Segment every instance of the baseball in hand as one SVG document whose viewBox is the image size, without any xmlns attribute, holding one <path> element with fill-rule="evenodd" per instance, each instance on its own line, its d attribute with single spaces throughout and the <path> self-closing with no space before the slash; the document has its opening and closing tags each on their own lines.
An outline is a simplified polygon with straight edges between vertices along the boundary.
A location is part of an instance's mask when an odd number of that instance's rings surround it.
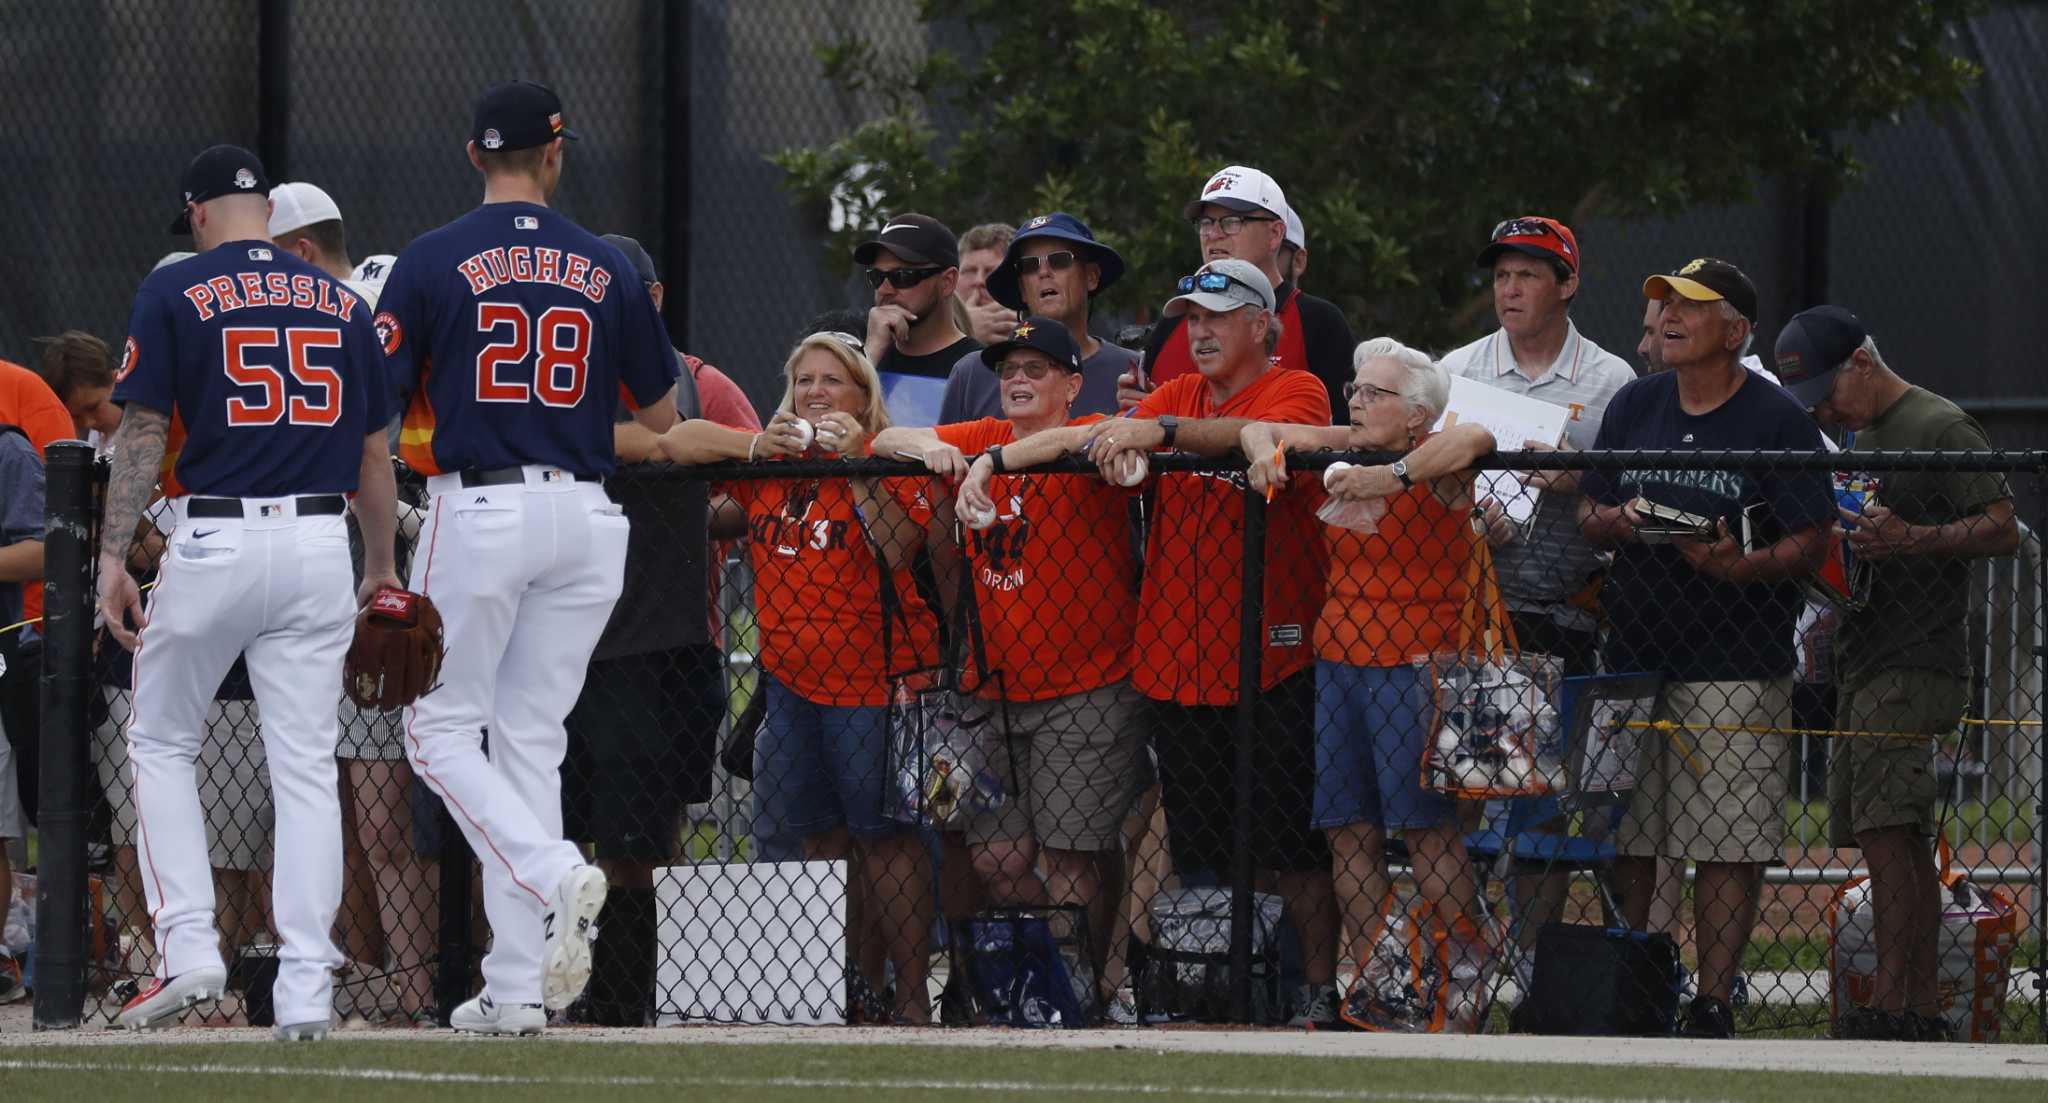
<svg viewBox="0 0 2048 1103">
<path fill-rule="evenodd" d="M 1339 472 L 1357 466 L 1347 461 L 1334 461 L 1327 466 L 1322 477 L 1324 487 L 1328 489 L 1332 480 Z"/>
<path fill-rule="evenodd" d="M 977 530 L 986 529 L 996 521 L 997 511 L 993 506 L 984 508 L 962 501 L 960 511 L 963 519 L 969 528 Z"/>
<path fill-rule="evenodd" d="M 829 451 L 839 451 L 838 447 L 841 442 L 841 435 L 838 427 L 834 422 L 822 421 L 815 425 L 814 436 L 819 446 Z"/>
<path fill-rule="evenodd" d="M 1134 487 L 1143 482 L 1149 473 L 1149 462 L 1144 452 L 1130 451 L 1116 458 L 1115 476 L 1117 484 L 1124 487 Z"/>
<path fill-rule="evenodd" d="M 796 418 L 792 424 L 797 434 L 796 450 L 800 452 L 809 448 L 815 439 L 817 434 L 815 429 L 808 420 L 801 418 Z"/>
</svg>

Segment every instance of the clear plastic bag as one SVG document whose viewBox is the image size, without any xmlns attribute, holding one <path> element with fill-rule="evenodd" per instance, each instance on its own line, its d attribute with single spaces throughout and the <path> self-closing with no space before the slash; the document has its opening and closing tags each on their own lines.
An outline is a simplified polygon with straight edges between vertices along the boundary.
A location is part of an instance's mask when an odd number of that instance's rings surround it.
<svg viewBox="0 0 2048 1103">
<path fill-rule="evenodd" d="M 999 810 L 1007 796 L 1000 776 L 992 766 L 1001 730 L 997 705 L 942 686 L 916 690 L 900 682 L 892 696 L 890 735 L 895 774 L 893 815 L 898 821 L 946 829 L 961 829 L 970 818 Z"/>
<path fill-rule="evenodd" d="M 1426 788 L 1470 799 L 1544 795 L 1566 787 L 1562 723 L 1555 702 L 1560 682 L 1548 656 L 1510 657 L 1441 653 L 1426 660 L 1426 685 L 1433 688 L 1431 737 L 1423 752 L 1423 783 Z"/>
<path fill-rule="evenodd" d="M 1340 1006 L 1340 1017 L 1349 1024 L 1370 1031 L 1408 1033 L 1477 1033 L 1484 1021 L 1492 977 L 1499 962 L 1494 940 L 1470 918 L 1461 916 L 1447 928 L 1429 902 L 1418 898 L 1399 908 L 1390 894 L 1382 922 L 1370 940 L 1371 948 Z"/>
</svg>

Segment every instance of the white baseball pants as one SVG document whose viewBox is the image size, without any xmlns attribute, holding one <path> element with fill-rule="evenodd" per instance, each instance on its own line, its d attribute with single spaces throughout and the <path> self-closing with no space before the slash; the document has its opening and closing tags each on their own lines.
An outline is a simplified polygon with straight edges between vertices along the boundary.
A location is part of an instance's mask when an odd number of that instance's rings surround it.
<svg viewBox="0 0 2048 1103">
<path fill-rule="evenodd" d="M 273 913 L 282 943 L 273 997 L 278 1023 L 326 1022 L 332 1014 L 332 970 L 344 960 L 330 937 L 342 891 L 342 837 L 335 757 L 342 662 L 353 633 L 354 586 L 345 521 L 340 514 L 297 516 L 295 499 L 245 499 L 241 518 L 188 518 L 181 498 L 135 656 L 133 710 L 127 729 L 138 829 L 138 861 L 159 949 L 159 974 L 168 978 L 202 967 L 222 967 L 205 825 L 196 768 L 212 696 L 238 654 L 246 654 L 269 765 L 275 807 Z"/>
<path fill-rule="evenodd" d="M 411 588 L 430 596 L 443 617 L 447 652 L 439 687 L 420 699 L 407 715 L 406 751 L 416 773 L 439 795 L 480 861 L 492 946 L 482 964 L 487 991 L 498 1004 L 542 1003 L 543 913 L 561 880 L 584 859 L 576 846 L 562 838 L 560 767 L 566 752 L 564 721 L 581 690 L 591 655 L 621 591 L 629 524 L 598 483 L 571 481 L 556 469 L 528 466 L 523 483 L 463 488 L 456 474 L 431 478 L 432 503 L 413 560 Z"/>
</svg>

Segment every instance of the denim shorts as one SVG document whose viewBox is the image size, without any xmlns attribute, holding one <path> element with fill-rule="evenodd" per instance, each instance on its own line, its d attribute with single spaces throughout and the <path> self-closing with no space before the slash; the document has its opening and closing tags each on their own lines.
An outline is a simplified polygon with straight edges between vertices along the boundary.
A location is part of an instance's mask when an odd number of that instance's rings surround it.
<svg viewBox="0 0 2048 1103">
<path fill-rule="evenodd" d="M 826 706 L 805 699 L 762 670 L 761 686 L 768 696 L 755 750 L 754 813 L 756 834 L 806 836 L 825 833 L 843 825 L 856 837 L 884 837 L 907 829 L 885 813 L 885 798 L 894 786 L 887 767 L 888 710 L 886 706 Z"/>
<path fill-rule="evenodd" d="M 1435 827 L 1452 821 L 1456 802 L 1421 785 L 1421 763 L 1433 710 L 1424 676 L 1413 666 L 1371 667 L 1318 660 L 1315 670 L 1315 781 L 1311 823 L 1320 829 L 1364 822 L 1392 831 Z"/>
</svg>

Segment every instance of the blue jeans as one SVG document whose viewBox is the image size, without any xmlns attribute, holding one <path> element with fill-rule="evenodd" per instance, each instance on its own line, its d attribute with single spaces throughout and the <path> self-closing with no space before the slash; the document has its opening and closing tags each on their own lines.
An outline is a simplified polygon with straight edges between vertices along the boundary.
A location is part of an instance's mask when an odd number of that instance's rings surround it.
<svg viewBox="0 0 2048 1103">
<path fill-rule="evenodd" d="M 1436 827 L 1451 821 L 1455 802 L 1421 785 L 1421 763 L 1434 710 L 1426 680 L 1413 666 L 1371 667 L 1318 660 L 1315 670 L 1315 783 L 1311 822 L 1318 829 L 1363 822 L 1391 831 Z"/>
<path fill-rule="evenodd" d="M 906 827 L 885 813 L 885 800 L 894 787 L 886 763 L 887 706 L 826 706 L 804 699 L 764 670 L 760 681 L 767 696 L 765 713 L 755 749 L 754 819 L 756 835 L 801 837 L 825 833 L 843 825 L 855 836 L 871 838 L 896 834 Z"/>
</svg>

